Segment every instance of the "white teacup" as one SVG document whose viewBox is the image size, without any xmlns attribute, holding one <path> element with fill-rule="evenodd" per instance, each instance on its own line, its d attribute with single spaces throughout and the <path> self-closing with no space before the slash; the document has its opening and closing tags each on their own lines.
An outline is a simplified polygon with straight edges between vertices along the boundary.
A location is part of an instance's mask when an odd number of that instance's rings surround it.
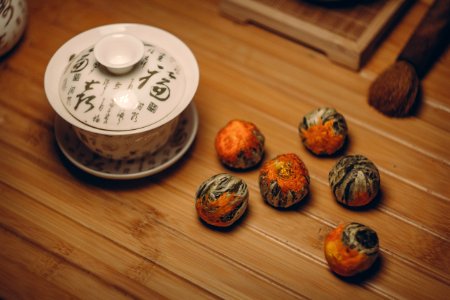
<svg viewBox="0 0 450 300">
<path fill-rule="evenodd" d="M 25 0 L 0 0 L 0 56 L 6 53 L 13 48 L 22 36 L 26 26 L 27 18 L 27 4 Z"/>
<path fill-rule="evenodd" d="M 194 57 L 190 51 L 180 40 L 166 32 L 149 26 L 134 24 L 115 24 L 92 29 L 73 38 L 57 51 L 47 67 L 45 82 L 46 93 L 50 103 L 57 113 L 70 124 L 78 137 L 89 149 L 101 156 L 113 159 L 134 159 L 157 151 L 163 147 L 173 134 L 177 126 L 179 117 L 192 100 L 198 84 L 198 66 Z M 85 46 L 74 55 L 69 55 L 71 59 L 68 65 L 61 69 L 60 62 L 73 48 Z"/>
<path fill-rule="evenodd" d="M 99 134 L 90 132 L 77 127 L 72 127 L 74 131 L 82 143 L 88 147 L 92 151 L 104 157 L 118 160 L 121 159 L 133 159 L 141 157 L 145 155 L 154 153 L 165 145 L 173 134 L 177 126 L 179 117 L 176 117 L 167 123 L 157 128 L 140 133 L 124 135 L 115 135 Z"/>
</svg>

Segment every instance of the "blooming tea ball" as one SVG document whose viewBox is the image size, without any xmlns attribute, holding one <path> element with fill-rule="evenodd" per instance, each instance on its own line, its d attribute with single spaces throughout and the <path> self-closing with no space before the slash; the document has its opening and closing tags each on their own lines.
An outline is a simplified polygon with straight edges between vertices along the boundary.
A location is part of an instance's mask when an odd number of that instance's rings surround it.
<svg viewBox="0 0 450 300">
<path fill-rule="evenodd" d="M 367 158 L 361 155 L 348 155 L 341 158 L 329 173 L 329 183 L 332 191 L 338 201 L 348 206 L 364 206 L 371 202 L 376 196 L 380 188 L 380 176 L 377 168 L 374 163 Z"/>
<path fill-rule="evenodd" d="M 231 168 L 242 169 L 246 169 L 254 166 L 260 162 L 264 153 L 264 145 L 265 139 L 261 132 L 253 123 L 241 120 L 231 120 L 227 125 L 220 130 L 216 136 L 215 143 L 215 148 L 221 162 L 225 165 Z"/>
<path fill-rule="evenodd" d="M 304 146 L 316 155 L 330 155 L 341 149 L 345 142 L 347 135 L 347 125 L 344 117 L 333 108 L 318 108 L 310 112 L 304 116 L 298 128 L 301 139 Z"/>
<path fill-rule="evenodd" d="M 275 207 L 280 207 L 284 208 L 289 207 L 301 201 L 308 194 L 310 180 L 308 171 L 304 163 L 296 154 L 290 153 L 280 155 L 271 160 L 265 162 L 260 170 L 259 179 L 260 192 L 264 200 L 271 205 Z"/>
<path fill-rule="evenodd" d="M 370 268 L 378 257 L 379 253 L 379 243 L 377 233 L 369 227 L 358 223 L 351 223 L 347 224 L 342 224 L 330 232 L 325 239 L 324 248 L 325 257 L 332 271 L 342 276 L 353 276 Z"/>
<path fill-rule="evenodd" d="M 231 225 L 241 217 L 245 211 L 248 205 L 248 199 L 249 195 L 247 185 L 243 180 L 229 174 L 217 174 L 208 179 L 201 184 L 196 193 L 196 209 L 200 218 L 210 225 L 221 227 L 226 227 Z"/>
</svg>

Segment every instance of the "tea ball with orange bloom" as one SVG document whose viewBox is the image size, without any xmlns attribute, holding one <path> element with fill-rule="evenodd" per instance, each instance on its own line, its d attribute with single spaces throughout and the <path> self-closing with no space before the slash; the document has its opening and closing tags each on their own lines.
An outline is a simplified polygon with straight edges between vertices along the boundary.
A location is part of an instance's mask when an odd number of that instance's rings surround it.
<svg viewBox="0 0 450 300">
<path fill-rule="evenodd" d="M 342 148 L 345 142 L 347 135 L 347 125 L 344 117 L 333 108 L 325 108 L 318 108 L 310 112 L 304 116 L 298 128 L 301 139 L 304 146 L 316 155 L 329 155 L 333 154 Z"/>
<path fill-rule="evenodd" d="M 260 162 L 264 153 L 264 145 L 265 139 L 263 135 L 257 127 L 253 123 L 241 120 L 232 120 L 217 133 L 215 141 L 215 148 L 221 162 L 228 167 L 238 169 L 246 169 L 254 166 Z"/>
<path fill-rule="evenodd" d="M 339 275 L 347 277 L 349 276 L 353 276 L 370 268 L 378 257 L 379 253 L 379 243 L 377 233 L 369 227 L 358 223 L 351 223 L 347 224 L 342 224 L 329 233 L 325 239 L 324 248 L 325 257 L 332 271 Z"/>
<path fill-rule="evenodd" d="M 229 174 L 217 174 L 208 179 L 201 184 L 196 193 L 196 209 L 200 218 L 208 224 L 220 227 L 226 227 L 231 225 L 243 215 L 248 205 L 248 201 L 249 195 L 247 185 L 243 180 Z"/>
<path fill-rule="evenodd" d="M 331 189 L 337 200 L 347 206 L 355 207 L 367 205 L 375 198 L 379 191 L 380 187 L 380 177 L 379 172 L 375 164 L 363 155 L 346 155 L 339 160 L 329 173 L 329 182 Z"/>
<path fill-rule="evenodd" d="M 265 162 L 260 170 L 259 179 L 260 192 L 264 200 L 271 205 L 275 207 L 280 207 L 284 208 L 289 207 L 299 202 L 308 194 L 310 179 L 308 171 L 304 163 L 296 154 L 290 153 L 280 155 L 271 160 Z"/>
</svg>

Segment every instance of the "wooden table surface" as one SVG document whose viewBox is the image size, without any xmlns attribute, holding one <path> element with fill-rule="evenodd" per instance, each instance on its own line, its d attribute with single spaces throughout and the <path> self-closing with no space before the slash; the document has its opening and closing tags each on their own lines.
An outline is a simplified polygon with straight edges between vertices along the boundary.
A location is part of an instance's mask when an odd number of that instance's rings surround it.
<svg viewBox="0 0 450 300">
<path fill-rule="evenodd" d="M 423 97 L 412 118 L 394 119 L 383 116 L 366 103 L 368 87 L 379 73 L 391 64 L 432 1 L 418 1 L 408 11 L 379 47 L 370 61 L 358 73 L 334 64 L 320 53 L 256 26 L 238 24 L 220 15 L 219 0 L 149 1 L 29 0 L 29 16 L 26 34 L 20 45 L 0 62 L 0 299 L 26 298 L 47 299 L 81 298 L 85 299 L 160 298 L 191 299 L 197 298 L 272 299 L 305 298 L 378 298 L 445 299 L 450 293 L 450 134 L 450 51 L 444 53 L 422 83 Z M 97 26 L 124 22 L 142 23 L 162 28 L 176 35 L 191 48 L 199 63 L 201 79 L 194 101 L 198 109 L 200 124 L 196 140 L 185 156 L 170 168 L 154 176 L 132 181 L 114 181 L 94 177 L 74 167 L 59 151 L 54 138 L 54 112 L 46 99 L 43 82 L 46 65 L 56 50 L 72 36 Z M 288 152 L 297 153 L 306 163 L 311 175 L 311 193 L 303 204 L 289 210 L 277 210 L 263 203 L 257 183 L 258 169 L 242 172 L 229 171 L 219 163 L 213 145 L 216 132 L 234 117 L 254 122 L 266 137 L 266 159 Z M 346 117 L 349 128 L 349 143 L 344 153 L 360 153 L 373 160 L 381 172 L 382 192 L 375 205 L 365 209 L 351 210 L 339 205 L 331 195 L 326 175 L 340 157 L 318 158 L 306 151 L 298 137 L 297 126 L 302 116 L 317 106 L 333 106 Z M 377 230 L 382 255 L 372 270 L 364 276 L 345 280 L 330 273 L 323 254 L 323 238 L 337 223 L 359 221 Z M 215 230 L 200 222 L 194 208 L 194 194 L 202 181 L 219 172 L 228 172 L 245 179 L 250 189 L 249 211 L 239 223 L 228 230 Z"/>
</svg>

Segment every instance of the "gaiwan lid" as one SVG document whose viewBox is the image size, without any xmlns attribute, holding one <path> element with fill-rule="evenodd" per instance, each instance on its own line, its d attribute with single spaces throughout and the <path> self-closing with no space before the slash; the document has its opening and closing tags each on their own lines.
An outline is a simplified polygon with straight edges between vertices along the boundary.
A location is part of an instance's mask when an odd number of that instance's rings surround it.
<svg viewBox="0 0 450 300">
<path fill-rule="evenodd" d="M 114 33 L 103 37 L 94 44 L 72 57 L 69 64 L 64 71 L 59 83 L 59 97 L 64 107 L 71 116 L 83 124 L 95 129 L 113 132 L 124 131 L 131 131 L 148 127 L 162 120 L 170 114 L 182 101 L 186 86 L 186 77 L 180 63 L 165 49 L 147 42 L 142 41 L 133 35 L 125 33 Z"/>
</svg>

